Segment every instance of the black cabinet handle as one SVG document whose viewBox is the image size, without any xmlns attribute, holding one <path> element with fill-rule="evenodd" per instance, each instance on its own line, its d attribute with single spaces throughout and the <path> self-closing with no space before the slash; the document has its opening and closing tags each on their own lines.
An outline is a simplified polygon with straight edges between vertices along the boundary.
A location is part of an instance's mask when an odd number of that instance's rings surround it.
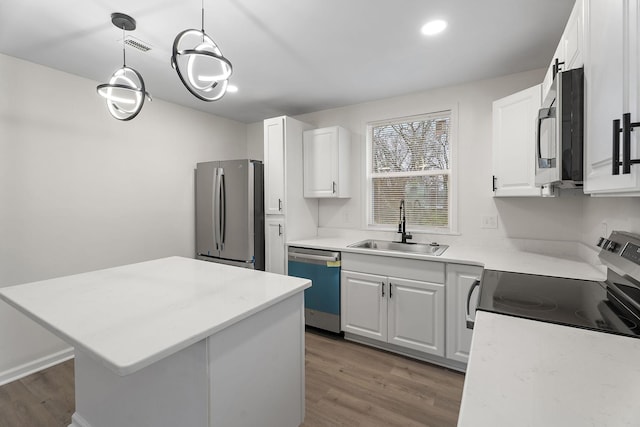
<svg viewBox="0 0 640 427">
<path fill-rule="evenodd" d="M 622 166 L 622 174 L 630 174 L 631 164 L 630 152 L 631 146 L 631 131 L 632 129 L 631 124 L 630 113 L 624 113 L 622 122 L 623 144 L 622 148 L 623 150 L 622 157 L 623 155 Z"/>
<path fill-rule="evenodd" d="M 631 174 L 631 165 L 636 164 L 640 164 L 640 159 L 631 159 L 631 132 L 635 128 L 640 126 L 640 122 L 631 122 L 631 114 L 626 112 L 623 116 L 623 124 L 622 128 L 623 138 L 623 157 L 622 164 L 623 174 Z"/>
<path fill-rule="evenodd" d="M 386 296 L 385 295 L 385 284 L 384 282 L 380 283 L 382 284 L 382 297 Z"/>
<path fill-rule="evenodd" d="M 564 61 L 562 62 L 560 62 L 558 58 L 555 58 L 555 61 L 552 67 L 554 79 L 555 79 L 555 75 L 560 71 L 562 70 L 561 64 L 562 65 L 566 64 L 565 63 Z"/>
<path fill-rule="evenodd" d="M 613 142 L 612 151 L 612 175 L 620 175 L 620 166 L 622 166 L 622 174 L 631 174 L 631 166 L 634 164 L 640 164 L 640 159 L 631 159 L 631 133 L 636 127 L 640 127 L 640 122 L 631 122 L 631 117 L 630 113 L 624 113 L 622 117 L 622 127 L 620 126 L 621 120 L 617 119 L 613 120 L 612 137 Z M 622 161 L 620 161 L 620 132 L 623 136 L 622 147 Z"/>
<path fill-rule="evenodd" d="M 612 137 L 612 175 L 619 175 L 620 171 L 620 131 L 621 133 L 620 124 L 620 119 L 613 120 Z"/>
<path fill-rule="evenodd" d="M 392 298 L 392 284 L 390 281 L 389 286 L 389 297 Z"/>
<path fill-rule="evenodd" d="M 492 178 L 492 190 L 494 193 L 497 189 L 496 183 L 497 179 L 495 175 L 493 175 Z"/>
</svg>

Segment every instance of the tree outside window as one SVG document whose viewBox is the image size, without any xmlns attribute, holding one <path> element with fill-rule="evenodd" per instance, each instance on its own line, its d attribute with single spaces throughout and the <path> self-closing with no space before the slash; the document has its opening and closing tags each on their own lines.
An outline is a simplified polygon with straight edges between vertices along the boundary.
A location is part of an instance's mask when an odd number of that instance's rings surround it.
<svg viewBox="0 0 640 427">
<path fill-rule="evenodd" d="M 368 128 L 368 136 L 370 155 L 369 175 L 370 201 L 369 224 L 373 226 L 396 226 L 399 222 L 399 208 L 401 200 L 405 201 L 407 223 L 415 229 L 430 229 L 449 230 L 450 226 L 450 126 L 450 111 L 372 124 Z"/>
</svg>

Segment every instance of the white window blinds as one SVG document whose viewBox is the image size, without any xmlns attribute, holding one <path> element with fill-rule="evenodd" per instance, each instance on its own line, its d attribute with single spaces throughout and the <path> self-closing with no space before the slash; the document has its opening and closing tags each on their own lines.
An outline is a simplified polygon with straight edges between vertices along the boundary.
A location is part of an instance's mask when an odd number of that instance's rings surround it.
<svg viewBox="0 0 640 427">
<path fill-rule="evenodd" d="M 373 226 L 397 226 L 400 219 L 399 207 L 401 200 L 405 201 L 407 223 L 414 229 L 449 229 L 450 219 L 450 131 L 450 111 L 372 124 L 368 128 L 368 135 L 370 155 L 369 174 L 369 199 L 370 203 L 369 216 L 369 224 Z"/>
</svg>

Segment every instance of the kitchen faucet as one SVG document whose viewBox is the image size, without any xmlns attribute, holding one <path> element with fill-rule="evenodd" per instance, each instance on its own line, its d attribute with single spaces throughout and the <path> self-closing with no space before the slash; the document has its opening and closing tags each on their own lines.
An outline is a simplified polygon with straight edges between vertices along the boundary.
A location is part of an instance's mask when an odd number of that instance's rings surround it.
<svg viewBox="0 0 640 427">
<path fill-rule="evenodd" d="M 401 243 L 407 243 L 407 240 L 412 239 L 413 236 L 409 233 L 406 232 L 406 211 L 405 202 L 403 198 L 400 203 L 400 222 L 398 226 L 398 231 L 401 235 Z"/>
</svg>

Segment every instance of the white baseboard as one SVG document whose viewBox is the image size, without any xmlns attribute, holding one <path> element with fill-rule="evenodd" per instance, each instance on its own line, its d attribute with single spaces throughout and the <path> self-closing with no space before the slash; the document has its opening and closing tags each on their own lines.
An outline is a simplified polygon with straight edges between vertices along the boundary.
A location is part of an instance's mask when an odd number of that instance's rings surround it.
<svg viewBox="0 0 640 427">
<path fill-rule="evenodd" d="M 72 347 L 35 360 L 5 371 L 0 373 L 0 386 L 22 378 L 31 374 L 55 365 L 61 363 L 74 357 L 74 352 Z"/>
<path fill-rule="evenodd" d="M 70 425 L 67 427 L 91 427 L 91 425 L 82 417 L 79 414 L 75 413 L 72 416 L 72 421 Z"/>
</svg>

